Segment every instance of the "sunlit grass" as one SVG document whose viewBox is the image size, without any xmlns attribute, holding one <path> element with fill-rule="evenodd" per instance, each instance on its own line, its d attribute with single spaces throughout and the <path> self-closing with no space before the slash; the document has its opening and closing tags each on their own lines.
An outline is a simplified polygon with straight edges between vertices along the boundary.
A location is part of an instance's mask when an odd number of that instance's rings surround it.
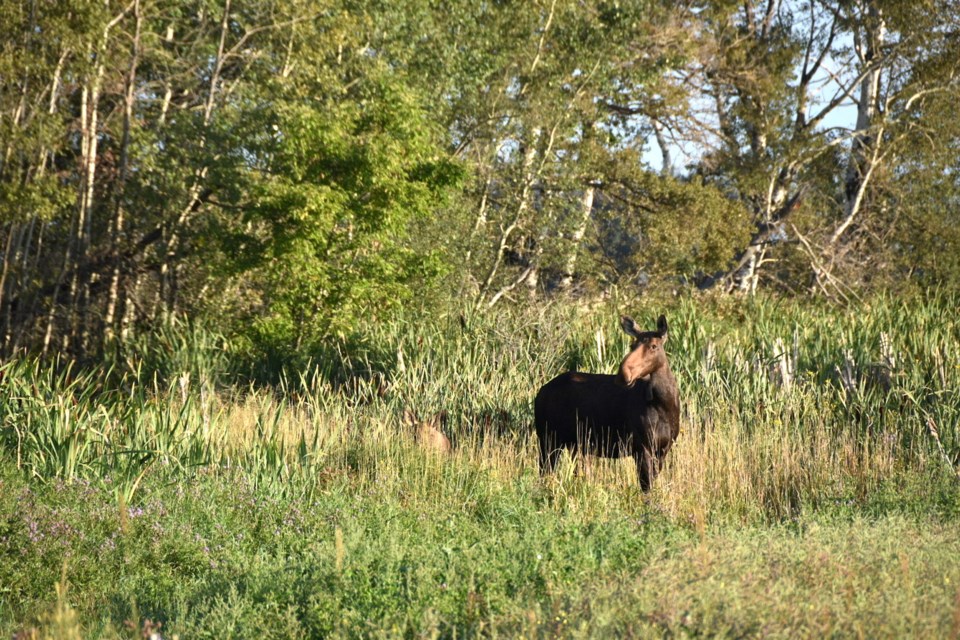
<svg viewBox="0 0 960 640">
<path fill-rule="evenodd" d="M 158 362 L 158 347 L 127 354 L 126 374 L 75 370 L 60 363 L 12 362 L 4 365 L 2 418 L 6 448 L 26 474 L 42 479 L 57 477 L 120 480 L 130 500 L 142 475 L 202 469 L 234 473 L 238 468 L 277 490 L 309 490 L 317 474 L 349 469 L 355 456 L 386 468 L 403 463 L 416 449 L 401 417 L 407 407 L 426 417 L 443 411 L 457 457 L 505 482 L 536 471 L 530 401 L 540 384 L 567 367 L 612 372 L 627 347 L 612 309 L 553 308 L 533 317 L 473 318 L 464 325 L 451 319 L 373 324 L 365 335 L 366 350 L 329 360 L 301 373 L 291 373 L 280 388 L 216 386 L 218 371 L 203 369 L 220 361 L 216 340 L 168 338 L 168 361 Z M 951 460 L 960 450 L 956 427 L 960 414 L 957 324 L 944 310 L 952 301 L 934 295 L 931 301 L 916 300 L 912 314 L 902 314 L 900 301 L 879 299 L 864 314 L 835 310 L 812 311 L 785 303 L 755 302 L 731 312 L 720 307 L 703 313 L 689 300 L 672 309 L 668 351 L 682 391 L 682 433 L 652 498 L 679 520 L 713 514 L 744 519 L 785 517 L 824 500 L 852 497 L 862 499 L 891 479 L 941 470 L 949 477 Z M 628 462 L 589 461 L 584 465 L 590 484 L 620 491 L 636 481 Z M 931 439 L 930 422 L 937 426 L 938 443 Z"/>
</svg>

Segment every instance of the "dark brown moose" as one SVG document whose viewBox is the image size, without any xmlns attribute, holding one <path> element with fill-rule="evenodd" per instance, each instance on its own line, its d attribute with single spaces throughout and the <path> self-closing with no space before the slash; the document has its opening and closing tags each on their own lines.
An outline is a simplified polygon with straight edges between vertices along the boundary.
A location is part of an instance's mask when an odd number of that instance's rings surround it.
<svg viewBox="0 0 960 640">
<path fill-rule="evenodd" d="M 555 467 L 564 448 L 573 454 L 590 454 L 605 457 L 632 456 L 636 463 L 641 489 L 647 491 L 658 473 L 665 457 L 679 433 L 679 404 L 677 383 L 670 369 L 664 349 L 668 331 L 666 319 L 660 315 L 656 331 L 643 332 L 634 320 L 625 316 L 621 317 L 621 326 L 634 340 L 616 375 L 570 372 L 563 373 L 540 388 L 535 400 L 535 423 L 539 441 L 541 473 L 551 472 Z"/>
</svg>

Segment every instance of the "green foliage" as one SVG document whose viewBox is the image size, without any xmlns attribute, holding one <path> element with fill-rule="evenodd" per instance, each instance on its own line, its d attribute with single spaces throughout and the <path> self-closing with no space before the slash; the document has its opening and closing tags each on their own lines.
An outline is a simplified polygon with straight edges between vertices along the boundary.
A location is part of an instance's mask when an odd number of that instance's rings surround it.
<svg viewBox="0 0 960 640">
<path fill-rule="evenodd" d="M 621 159 L 622 167 L 614 177 L 615 185 L 609 189 L 618 196 L 597 215 L 600 222 L 599 243 L 618 263 L 618 270 L 628 273 L 643 273 L 649 277 L 670 272 L 692 280 L 728 268 L 737 251 L 748 243 L 753 226 L 752 218 L 740 203 L 731 199 L 713 184 L 705 184 L 699 177 L 685 180 L 628 169 L 637 165 Z M 622 154 L 637 160 L 633 153 Z"/>
<path fill-rule="evenodd" d="M 523 2 L 295 0 L 40 4 L 0 2 L 0 281 L 0 352 L 63 350 L 78 356 L 99 357 L 115 336 L 148 332 L 172 315 L 203 322 L 214 316 L 221 332 L 241 348 L 280 363 L 323 348 L 326 338 L 348 336 L 358 316 L 388 317 L 403 306 L 440 304 L 467 296 L 477 308 L 517 299 L 522 286 L 536 295 L 562 290 L 591 295 L 625 282 L 670 288 L 708 274 L 712 282 L 778 285 L 790 291 L 892 286 L 906 276 L 925 285 L 955 280 L 956 128 L 950 107 L 957 101 L 957 8 L 945 0 L 916 5 L 876 0 L 842 5 L 716 1 L 690 6 L 646 1 Z M 877 63 L 884 106 L 858 123 L 834 125 L 843 96 L 857 96 L 865 63 L 848 44 L 875 32 L 882 16 L 891 54 Z M 878 151 L 862 205 L 847 223 L 851 177 L 868 165 L 868 147 Z M 657 146 L 667 166 L 655 171 Z M 822 61 L 836 64 L 827 82 Z"/>
<path fill-rule="evenodd" d="M 906 278 L 912 277 L 925 284 L 956 282 L 960 275 L 960 252 L 954 250 L 960 242 L 960 183 L 957 172 L 957 150 L 960 145 L 960 127 L 951 113 L 956 101 L 956 95 L 945 92 L 931 96 L 920 105 L 923 114 L 910 119 L 907 133 L 902 140 L 903 168 L 894 175 L 886 176 L 883 186 L 884 196 L 897 199 L 888 211 L 887 226 L 893 246 L 876 248 L 884 255 L 892 287 L 900 287 Z M 941 144 L 931 145 L 931 138 L 935 138 Z"/>
<path fill-rule="evenodd" d="M 38 164 L 46 162 L 48 154 L 55 151 L 69 155 L 75 152 L 65 138 L 66 117 L 50 111 L 48 92 L 55 72 L 64 75 L 81 75 L 90 71 L 89 62 L 62 53 L 67 49 L 92 46 L 92 33 L 102 27 L 103 8 L 84 2 L 66 2 L 56 7 L 49 5 L 28 5 L 18 2 L 1 2 L 0 12 L 4 17 L 0 30 L 0 123 L 0 141 L 3 151 L 0 161 L 0 223 L 22 223 L 34 220 L 49 221 L 65 214 L 75 194 L 75 187 L 46 167 L 38 170 Z M 41 87 L 47 91 L 32 91 Z"/>
<path fill-rule="evenodd" d="M 443 156 L 418 94 L 386 77 L 378 81 L 369 78 L 350 94 L 351 100 L 328 99 L 323 106 L 280 101 L 270 115 L 272 134 L 257 150 L 265 169 L 251 174 L 249 202 L 245 205 L 242 226 L 229 239 L 234 269 L 252 278 L 261 292 L 260 303 L 253 306 L 251 324 L 253 341 L 263 348 L 285 354 L 317 346 L 318 339 L 348 331 L 356 318 L 370 309 L 385 315 L 413 297 L 415 287 L 428 287 L 446 265 L 437 252 L 416 253 L 405 243 L 411 222 L 435 214 L 461 180 L 461 168 Z"/>
</svg>

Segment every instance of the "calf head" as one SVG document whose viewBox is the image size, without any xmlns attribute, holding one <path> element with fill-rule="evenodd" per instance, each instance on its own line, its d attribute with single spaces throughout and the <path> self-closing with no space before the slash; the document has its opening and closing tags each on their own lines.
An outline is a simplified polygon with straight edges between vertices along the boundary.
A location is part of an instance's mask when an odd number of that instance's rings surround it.
<svg viewBox="0 0 960 640">
<path fill-rule="evenodd" d="M 451 443 L 441 430 L 441 426 L 447 422 L 447 415 L 445 411 L 436 414 L 426 420 L 421 420 L 411 409 L 405 409 L 403 415 L 403 423 L 409 428 L 413 428 L 415 438 L 422 448 L 442 453 L 449 453 L 452 449 Z"/>
</svg>

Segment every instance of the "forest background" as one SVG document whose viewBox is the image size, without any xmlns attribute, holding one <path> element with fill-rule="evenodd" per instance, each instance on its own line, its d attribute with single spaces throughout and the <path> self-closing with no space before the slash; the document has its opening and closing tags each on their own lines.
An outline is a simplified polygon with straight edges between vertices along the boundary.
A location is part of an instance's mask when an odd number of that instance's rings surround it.
<svg viewBox="0 0 960 640">
<path fill-rule="evenodd" d="M 903 290 L 955 284 L 960 277 L 957 120 L 960 8 L 955 2 L 813 1 L 454 2 L 244 1 L 15 2 L 0 7 L 0 353 L 60 353 L 83 359 L 176 317 L 214 325 L 250 361 L 284 362 L 310 352 L 331 337 L 346 337 L 360 316 L 383 318 L 404 307 L 468 313 L 567 294 L 584 299 L 704 290 L 822 297 L 849 304 L 877 290 Z"/>
</svg>

